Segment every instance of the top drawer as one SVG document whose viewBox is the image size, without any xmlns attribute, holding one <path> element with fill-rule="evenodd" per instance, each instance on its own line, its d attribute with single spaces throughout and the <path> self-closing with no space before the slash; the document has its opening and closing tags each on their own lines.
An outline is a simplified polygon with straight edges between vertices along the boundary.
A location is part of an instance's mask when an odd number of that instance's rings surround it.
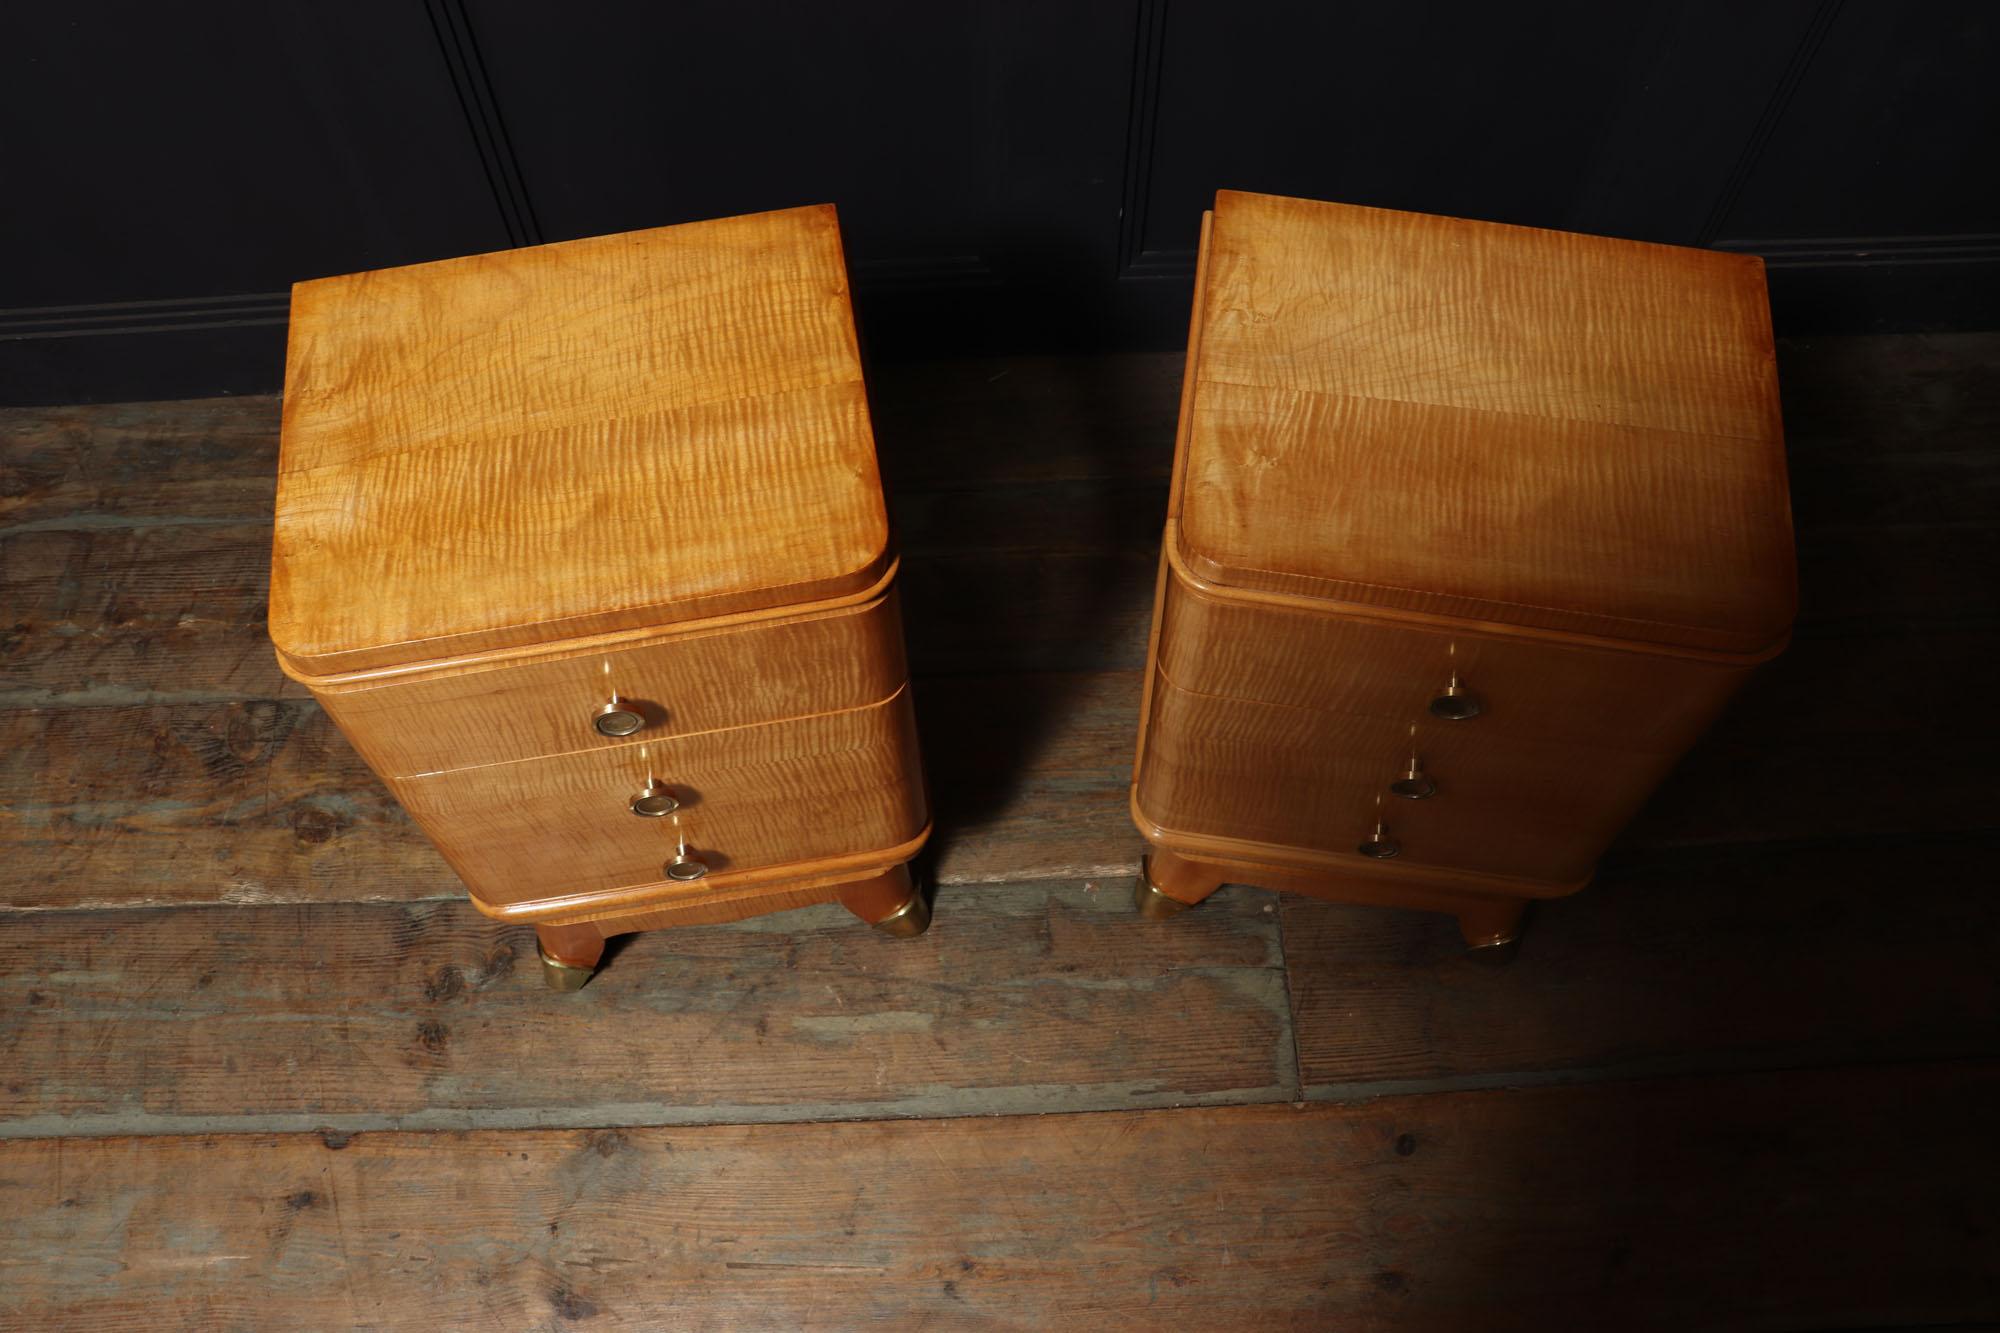
<svg viewBox="0 0 2000 1333">
<path fill-rule="evenodd" d="M 1749 666 L 1511 636 L 1451 632 L 1211 596 L 1168 569 L 1158 651 L 1158 665 L 1173 684 L 1200 693 L 1399 722 L 1431 721 L 1474 706 L 1479 730 L 1629 751 L 1678 754 L 1694 743 L 1744 678 Z M 1439 702 L 1455 677 L 1472 704 Z"/>
<path fill-rule="evenodd" d="M 617 746 L 875 704 L 893 695 L 908 674 L 894 590 L 870 603 L 793 619 L 655 638 L 604 650 L 557 652 L 520 660 L 472 666 L 406 680 L 394 679 L 314 690 L 327 712 L 378 775 L 395 778 Z M 599 712 L 613 696 L 642 722 L 636 732 L 606 737 L 595 726 Z"/>
</svg>

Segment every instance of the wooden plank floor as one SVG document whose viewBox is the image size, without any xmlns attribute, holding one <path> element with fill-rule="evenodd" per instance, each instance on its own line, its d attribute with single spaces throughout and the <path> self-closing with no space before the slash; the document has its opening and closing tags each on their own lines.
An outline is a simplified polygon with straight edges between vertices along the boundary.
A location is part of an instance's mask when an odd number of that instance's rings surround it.
<svg viewBox="0 0 2000 1333">
<path fill-rule="evenodd" d="M 1444 920 L 1234 890 L 1160 926 L 1127 914 L 1138 847 L 1124 804 L 1179 365 L 1170 356 L 884 368 L 875 385 L 885 468 L 894 492 L 924 743 L 938 799 L 937 925 L 920 943 L 881 939 L 832 908 L 633 938 L 578 996 L 540 991 L 529 932 L 488 922 L 270 655 L 261 628 L 277 403 L 259 399 L 0 412 L 0 1328 L 836 1327 L 1877 1328 L 2000 1324 L 2000 1008 L 1996 714 L 1984 701 L 1999 630 L 2000 335 L 1822 340 L 1781 349 L 1806 606 L 1796 639 L 1645 811 L 1586 894 L 1541 906 L 1512 969 L 1464 966 Z"/>
</svg>

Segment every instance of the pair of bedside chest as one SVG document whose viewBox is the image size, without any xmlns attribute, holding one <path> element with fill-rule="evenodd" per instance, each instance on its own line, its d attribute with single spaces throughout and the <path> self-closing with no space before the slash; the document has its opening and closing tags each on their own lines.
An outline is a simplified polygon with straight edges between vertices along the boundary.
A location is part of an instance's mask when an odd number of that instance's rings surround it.
<svg viewBox="0 0 2000 1333">
<path fill-rule="evenodd" d="M 1527 902 L 1581 888 L 1606 844 L 1754 666 L 1783 644 L 1794 600 L 1788 506 L 1761 266 L 1741 257 L 1225 191 L 1206 220 L 1132 792 L 1132 815 L 1151 847 L 1137 891 L 1145 915 L 1178 912 L 1228 881 L 1456 914 L 1475 949 L 1504 950 Z M 805 208 L 327 279 L 294 289 L 269 621 L 282 667 L 311 691 L 491 916 L 535 924 L 551 985 L 582 986 L 611 935 L 836 901 L 891 934 L 921 934 L 930 910 L 908 867 L 930 835 L 885 509 L 834 211 Z"/>
</svg>

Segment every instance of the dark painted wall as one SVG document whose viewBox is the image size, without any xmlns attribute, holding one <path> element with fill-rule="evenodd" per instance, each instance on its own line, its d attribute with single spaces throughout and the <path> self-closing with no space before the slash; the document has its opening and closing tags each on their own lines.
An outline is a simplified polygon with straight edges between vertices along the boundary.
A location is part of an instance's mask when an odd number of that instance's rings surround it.
<svg viewBox="0 0 2000 1333">
<path fill-rule="evenodd" d="M 2000 8 L 1985 0 L 1349 1 L 1286 5 L 1269 0 L 862 0 L 846 5 L 634 0 L 344 0 L 340 5 L 224 0 L 181 6 L 82 0 L 0 13 L 0 401 L 56 401 L 268 390 L 279 384 L 287 285 L 306 277 L 815 201 L 841 207 L 865 330 L 876 355 L 1175 346 L 1183 335 L 1199 212 L 1221 186 L 1753 251 L 1769 258 L 1780 331 L 1990 327 L 2000 306 Z"/>
</svg>

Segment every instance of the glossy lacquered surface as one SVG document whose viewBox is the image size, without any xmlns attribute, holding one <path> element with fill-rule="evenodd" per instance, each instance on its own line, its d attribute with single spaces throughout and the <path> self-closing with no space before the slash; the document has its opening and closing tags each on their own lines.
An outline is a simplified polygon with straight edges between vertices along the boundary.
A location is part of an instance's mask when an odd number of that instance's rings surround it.
<svg viewBox="0 0 2000 1333">
<path fill-rule="evenodd" d="M 1788 494 L 1762 262 L 1753 257 L 1399 212 L 1223 191 L 1208 232 L 1181 463 L 1180 554 L 1208 582 L 1453 617 L 1749 655 L 1775 647 L 1789 630 L 1795 597 Z"/>
<path fill-rule="evenodd" d="M 293 292 L 269 619 L 273 640 L 296 671 L 327 675 L 852 595 L 878 582 L 887 564 L 887 528 L 836 220 L 831 207 L 812 207 L 540 246 L 302 283 Z"/>
<path fill-rule="evenodd" d="M 1420 726 L 1414 739 L 1403 722 L 1273 705 L 1185 691 L 1163 677 L 1153 682 L 1151 739 L 1138 782 L 1137 803 L 1159 826 L 1185 833 L 1231 837 L 1352 857 L 1381 823 L 1405 864 L 1444 867 L 1567 883 L 1587 877 L 1598 856 L 1679 756 L 1670 752 L 1625 751 L 1573 742 L 1537 741 L 1481 728 L 1477 721 Z M 1433 791 L 1419 800 L 1400 797 L 1393 791 L 1414 752 Z"/>
<path fill-rule="evenodd" d="M 494 908 L 558 897 L 578 897 L 666 880 L 664 868 L 682 841 L 710 871 L 696 891 L 729 873 L 901 846 L 921 836 L 928 819 L 922 788 L 909 780 L 918 770 L 915 729 L 906 691 L 879 705 L 615 748 L 466 769 L 395 781 L 390 787 L 483 905 Z M 651 779 L 673 792 L 680 809 L 662 818 L 635 817 L 628 802 Z"/>
<path fill-rule="evenodd" d="M 368 677 L 345 685 L 317 683 L 322 705 L 378 773 L 402 777 L 541 756 L 632 747 L 670 737 L 880 703 L 901 688 L 907 676 L 896 596 L 890 591 L 849 607 L 707 629 L 663 632 L 597 645 L 590 642 L 517 658 L 490 655 L 456 666 Z M 641 725 L 625 735 L 605 736 L 593 723 L 613 696 Z"/>
<path fill-rule="evenodd" d="M 1139 899 L 1156 913 L 1236 882 L 1458 914 L 1474 948 L 1510 942 L 1521 902 L 1581 888 L 1600 855 L 1756 666 L 1784 646 L 1795 598 L 1785 467 L 1761 271 L 1754 259 L 1479 223 L 1225 192 L 1205 228 L 1134 785 L 1133 818 L 1157 851 Z"/>
<path fill-rule="evenodd" d="M 819 206 L 557 244 L 301 284 L 295 293 L 277 494 L 270 627 L 282 668 L 308 689 L 491 915 L 536 922 L 551 975 L 572 989 L 582 941 L 663 924 L 725 920 L 839 897 L 866 921 L 907 933 L 925 920 L 904 867 L 929 830 L 883 503 L 834 212 Z"/>
</svg>

